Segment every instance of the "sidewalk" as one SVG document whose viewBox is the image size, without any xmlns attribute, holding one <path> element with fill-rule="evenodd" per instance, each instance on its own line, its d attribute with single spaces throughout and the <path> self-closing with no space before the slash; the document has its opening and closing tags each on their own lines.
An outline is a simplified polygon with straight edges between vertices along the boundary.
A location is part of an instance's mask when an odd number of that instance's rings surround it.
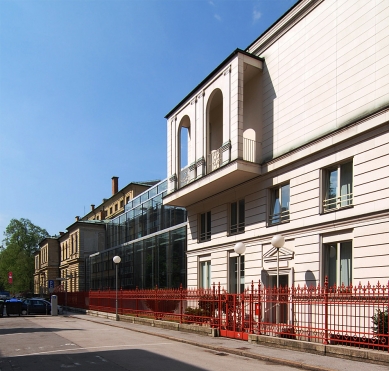
<svg viewBox="0 0 389 371">
<path fill-rule="evenodd" d="M 127 329 L 131 331 L 147 334 L 160 337 L 174 341 L 182 342 L 214 351 L 216 353 L 227 353 L 298 368 L 306 370 L 319 371 L 367 371 L 388 371 L 389 364 L 376 364 L 365 361 L 357 361 L 308 353 L 303 351 L 297 351 L 254 344 L 244 341 L 220 337 L 214 337 L 156 327 L 149 326 L 123 321 L 115 321 L 113 317 L 99 317 L 83 314 L 79 314 L 68 312 L 69 316 L 106 325 Z M 374 352 L 383 353 L 378 351 L 371 351 Z"/>
</svg>

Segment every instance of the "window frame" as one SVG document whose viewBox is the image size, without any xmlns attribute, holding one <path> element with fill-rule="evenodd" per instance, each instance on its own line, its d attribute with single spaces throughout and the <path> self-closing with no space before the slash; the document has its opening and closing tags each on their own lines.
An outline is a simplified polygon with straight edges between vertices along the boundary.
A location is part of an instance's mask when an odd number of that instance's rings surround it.
<svg viewBox="0 0 389 371">
<path fill-rule="evenodd" d="M 229 204 L 229 222 L 228 235 L 235 235 L 240 234 L 245 232 L 245 221 L 246 217 L 245 206 L 245 198 L 242 198 Z M 236 219 L 236 223 L 233 224 L 234 219 Z M 233 207 L 237 208 L 233 212 Z M 235 216 L 235 218 L 232 217 Z M 243 219 L 243 221 L 240 220 Z"/>
<path fill-rule="evenodd" d="M 323 283 L 326 277 L 328 278 L 328 287 L 331 288 L 335 286 L 338 287 L 348 287 L 352 285 L 353 279 L 353 242 L 351 239 L 339 240 L 333 242 L 323 243 L 323 247 L 322 251 L 323 257 Z M 342 254 L 343 256 L 343 260 L 348 260 L 347 275 L 348 282 L 342 282 L 341 280 L 344 275 L 342 271 Z M 335 248 L 335 255 L 331 256 L 330 248 Z M 348 254 L 349 256 L 345 258 L 344 254 Z M 333 259 L 336 258 L 332 262 L 328 259 Z M 331 267 L 334 263 L 336 267 Z M 345 246 L 346 243 L 349 246 Z M 346 251 L 349 249 L 349 252 Z"/>
<path fill-rule="evenodd" d="M 321 211 L 323 214 L 340 210 L 341 209 L 349 208 L 354 206 L 354 196 L 353 192 L 354 188 L 354 163 L 353 158 L 330 165 L 321 169 Z M 336 171 L 336 193 L 335 197 L 330 197 L 331 179 L 331 173 Z M 347 177 L 344 170 L 341 168 L 347 165 L 351 165 L 349 177 L 350 177 L 350 183 L 346 184 Z M 342 195 L 342 187 L 349 187 L 352 191 Z M 327 201 L 336 199 L 330 203 Z M 336 205 L 333 207 L 329 206 L 331 205 Z"/>
<path fill-rule="evenodd" d="M 207 212 L 199 214 L 198 221 L 198 227 L 199 225 L 198 232 L 198 243 L 206 242 L 211 240 L 212 219 L 211 218 L 212 216 L 211 211 L 207 211 Z M 204 231 L 203 228 L 203 216 L 204 218 Z"/>
<path fill-rule="evenodd" d="M 198 277 L 198 287 L 202 289 L 210 289 L 212 285 L 211 280 L 212 274 L 212 270 L 211 257 L 212 256 L 209 255 L 205 256 L 199 257 L 198 262 L 198 270 L 199 268 Z M 205 266 L 207 275 L 206 279 L 207 285 L 205 285 L 209 287 L 204 287 L 203 266 Z"/>
<path fill-rule="evenodd" d="M 291 200 L 290 191 L 290 182 L 286 182 L 275 186 L 269 189 L 268 196 L 269 197 L 267 225 L 272 226 L 291 222 L 290 221 L 290 198 Z M 289 192 L 289 199 L 287 213 L 283 216 L 282 206 L 283 200 L 282 193 L 282 189 L 286 186 L 288 186 Z M 274 214 L 274 204 L 276 199 L 275 194 L 277 190 L 279 194 L 278 196 L 281 212 Z M 273 221 L 273 220 L 275 216 L 279 220 Z"/>
</svg>

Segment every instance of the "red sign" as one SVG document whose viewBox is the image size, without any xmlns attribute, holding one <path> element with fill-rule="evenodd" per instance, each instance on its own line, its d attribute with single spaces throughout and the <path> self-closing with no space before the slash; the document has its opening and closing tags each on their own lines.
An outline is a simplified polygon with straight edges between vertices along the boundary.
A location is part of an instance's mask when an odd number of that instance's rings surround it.
<svg viewBox="0 0 389 371">
<path fill-rule="evenodd" d="M 9 272 L 8 275 L 8 283 L 11 284 L 13 283 L 13 279 L 12 272 Z"/>
</svg>

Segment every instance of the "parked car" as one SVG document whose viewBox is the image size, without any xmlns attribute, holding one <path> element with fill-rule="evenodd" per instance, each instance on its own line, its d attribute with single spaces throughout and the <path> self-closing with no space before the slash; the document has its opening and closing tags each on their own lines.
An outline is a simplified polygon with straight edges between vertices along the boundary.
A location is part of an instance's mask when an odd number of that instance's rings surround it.
<svg viewBox="0 0 389 371">
<path fill-rule="evenodd" d="M 25 299 L 22 303 L 22 313 L 23 315 L 34 314 L 51 314 L 51 304 L 49 301 L 39 298 L 28 298 L 30 299 Z M 58 305 L 58 314 L 62 314 L 63 313 L 63 309 L 62 307 Z"/>
</svg>

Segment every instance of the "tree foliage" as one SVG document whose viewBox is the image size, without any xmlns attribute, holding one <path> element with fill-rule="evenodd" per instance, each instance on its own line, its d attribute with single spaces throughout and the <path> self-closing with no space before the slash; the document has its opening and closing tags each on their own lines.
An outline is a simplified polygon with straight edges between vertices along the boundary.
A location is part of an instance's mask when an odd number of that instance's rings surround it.
<svg viewBox="0 0 389 371">
<path fill-rule="evenodd" d="M 34 255 L 39 249 L 39 242 L 44 238 L 49 236 L 47 231 L 33 224 L 29 219 L 12 219 L 4 232 L 5 237 L 0 252 L 0 286 L 9 291 L 14 293 L 34 290 L 33 289 L 34 259 Z M 8 272 L 12 272 L 13 276 L 13 284 L 8 284 Z"/>
</svg>

